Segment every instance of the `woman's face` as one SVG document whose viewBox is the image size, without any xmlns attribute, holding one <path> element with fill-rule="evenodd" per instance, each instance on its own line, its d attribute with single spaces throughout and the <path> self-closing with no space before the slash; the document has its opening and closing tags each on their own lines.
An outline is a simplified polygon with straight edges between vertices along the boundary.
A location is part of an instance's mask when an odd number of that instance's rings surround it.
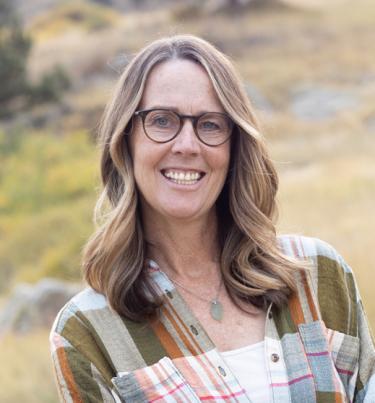
<svg viewBox="0 0 375 403">
<path fill-rule="evenodd" d="M 168 218 L 193 220 L 207 216 L 212 210 L 218 196 L 223 187 L 227 175 L 230 157 L 230 141 L 215 147 L 204 145 L 195 135 L 191 120 L 187 119 L 183 121 L 183 126 L 177 137 L 168 143 L 155 143 L 145 135 L 140 117 L 135 117 L 133 130 L 130 139 L 130 147 L 133 161 L 135 180 L 141 196 L 141 201 L 144 214 L 156 214 Z M 191 61 L 179 59 L 162 63 L 154 67 L 148 78 L 143 96 L 138 110 L 157 108 L 167 108 L 186 115 L 198 115 L 204 112 L 224 112 L 208 76 L 203 68 Z"/>
</svg>

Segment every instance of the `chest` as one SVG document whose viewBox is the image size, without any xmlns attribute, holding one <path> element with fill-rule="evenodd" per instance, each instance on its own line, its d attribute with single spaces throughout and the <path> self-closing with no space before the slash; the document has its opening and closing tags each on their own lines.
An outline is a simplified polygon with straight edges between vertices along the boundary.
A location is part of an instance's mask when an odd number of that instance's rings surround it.
<svg viewBox="0 0 375 403">
<path fill-rule="evenodd" d="M 291 322 L 284 320 L 288 312 L 273 310 L 272 316 L 258 315 L 249 315 L 222 299 L 224 314 L 222 322 L 215 321 L 210 317 L 209 304 L 186 296 L 173 290 L 167 292 L 165 308 L 160 318 L 148 335 L 143 333 L 145 329 L 141 326 L 137 329 L 132 326 L 128 328 L 134 336 L 141 357 L 148 359 L 147 366 L 141 364 L 127 363 L 128 367 L 118 370 L 126 375 L 119 374 L 112 380 L 121 397 L 126 401 L 138 401 L 163 400 L 167 394 L 168 398 L 186 402 L 213 401 L 211 396 L 218 396 L 229 402 L 249 403 L 248 395 L 245 391 L 247 379 L 241 381 L 225 360 L 222 352 L 237 349 L 264 339 L 264 358 L 273 395 L 278 403 L 299 402 L 303 392 L 304 401 L 313 403 L 327 398 L 333 396 L 337 402 L 345 402 L 347 394 L 352 396 L 354 389 L 350 389 L 348 374 L 357 374 L 358 341 L 353 337 L 344 335 L 325 328 L 323 323 L 319 321 L 296 325 L 294 333 L 290 327 Z M 112 343 L 116 346 L 113 356 L 118 358 L 122 348 L 129 343 Z M 125 354 L 121 365 L 137 353 Z M 249 365 L 239 373 L 249 373 Z M 182 392 L 187 400 L 178 400 Z M 153 380 L 150 386 L 150 373 Z M 236 396 L 232 400 L 227 396 Z M 166 389 L 166 385 L 170 385 L 170 389 Z"/>
<path fill-rule="evenodd" d="M 223 315 L 220 321 L 213 319 L 210 312 L 211 304 L 209 301 L 198 300 L 190 295 L 182 293 L 185 301 L 195 316 L 202 325 L 210 338 L 219 351 L 225 351 L 232 350 L 260 342 L 264 340 L 265 332 L 266 313 L 253 307 L 247 307 L 251 312 L 246 312 L 240 309 L 230 298 L 228 294 L 222 295 L 220 302 L 222 306 Z"/>
</svg>

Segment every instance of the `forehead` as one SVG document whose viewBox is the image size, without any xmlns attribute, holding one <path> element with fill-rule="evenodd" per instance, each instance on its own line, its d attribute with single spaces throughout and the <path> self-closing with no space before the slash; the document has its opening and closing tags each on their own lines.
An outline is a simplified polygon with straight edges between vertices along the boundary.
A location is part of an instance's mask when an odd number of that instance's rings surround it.
<svg viewBox="0 0 375 403">
<path fill-rule="evenodd" d="M 203 110 L 216 111 L 224 111 L 214 89 L 213 85 L 206 71 L 201 65 L 189 60 L 176 59 L 160 63 L 153 68 L 147 79 L 141 103 L 141 108 L 151 108 L 157 106 L 173 107 L 179 109 L 183 112 L 196 113 Z"/>
</svg>

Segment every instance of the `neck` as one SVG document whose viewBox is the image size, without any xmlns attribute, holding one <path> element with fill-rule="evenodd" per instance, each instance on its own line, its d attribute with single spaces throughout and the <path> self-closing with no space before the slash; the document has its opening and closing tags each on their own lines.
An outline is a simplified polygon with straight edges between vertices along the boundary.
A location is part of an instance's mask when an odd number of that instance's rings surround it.
<svg viewBox="0 0 375 403">
<path fill-rule="evenodd" d="M 214 277 L 217 278 L 220 270 L 218 234 L 216 212 L 213 210 L 203 219 L 185 222 L 187 221 L 167 219 L 164 217 L 147 214 L 148 216 L 143 215 L 145 237 L 147 242 L 147 253 L 148 257 L 156 261 L 164 272 L 165 271 L 173 279 L 177 279 L 186 284 L 195 281 Z"/>
</svg>

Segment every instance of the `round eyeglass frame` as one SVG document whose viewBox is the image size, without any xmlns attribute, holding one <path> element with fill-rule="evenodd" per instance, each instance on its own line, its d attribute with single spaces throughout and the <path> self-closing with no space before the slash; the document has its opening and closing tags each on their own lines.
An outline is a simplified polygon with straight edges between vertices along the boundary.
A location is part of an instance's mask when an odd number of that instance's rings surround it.
<svg viewBox="0 0 375 403">
<path fill-rule="evenodd" d="M 232 131 L 235 124 L 230 117 L 226 113 L 218 112 L 205 112 L 196 116 L 192 115 L 183 115 L 176 112 L 172 110 L 164 108 L 153 108 L 151 109 L 139 110 L 134 112 L 134 116 L 141 117 L 144 132 L 149 139 L 157 143 L 162 144 L 169 142 L 175 139 L 181 131 L 183 126 L 183 122 L 186 118 L 192 121 L 192 123 L 194 132 L 199 141 L 208 146 L 212 147 L 216 147 L 221 145 L 228 141 L 232 134 Z M 157 110 L 170 112 L 177 116 L 179 120 L 179 127 L 176 133 L 169 139 L 164 141 L 160 141 L 156 140 L 150 136 L 147 132 L 145 125 L 146 116 L 153 111 L 159 111 Z M 198 133 L 197 124 L 200 118 L 207 114 L 215 114 L 224 116 L 227 120 L 229 126 L 228 135 L 225 140 L 217 144 L 209 144 L 202 140 Z"/>
</svg>

